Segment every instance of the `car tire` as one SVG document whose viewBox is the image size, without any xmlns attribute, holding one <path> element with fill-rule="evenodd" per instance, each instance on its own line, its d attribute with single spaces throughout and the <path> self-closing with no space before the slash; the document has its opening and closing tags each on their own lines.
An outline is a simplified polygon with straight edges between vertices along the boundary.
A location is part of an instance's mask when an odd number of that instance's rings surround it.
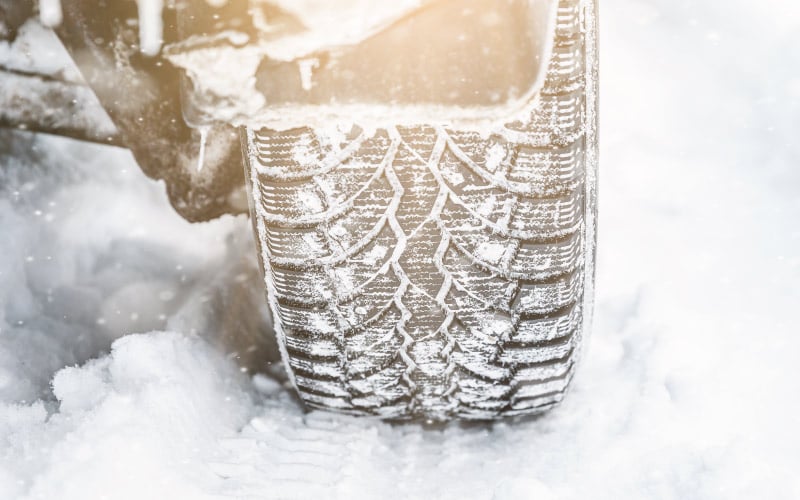
<svg viewBox="0 0 800 500">
<path fill-rule="evenodd" d="M 298 393 L 310 407 L 398 420 L 488 419 L 541 413 L 560 403 L 571 381 L 591 315 L 595 255 L 597 79 L 595 5 L 592 1 L 560 0 L 555 41 L 543 88 L 531 105 L 529 120 L 503 124 L 488 134 L 430 126 L 392 127 L 371 131 L 354 126 L 337 137 L 308 127 L 283 131 L 249 128 L 243 132 L 252 214 L 267 291 L 284 360 Z"/>
</svg>

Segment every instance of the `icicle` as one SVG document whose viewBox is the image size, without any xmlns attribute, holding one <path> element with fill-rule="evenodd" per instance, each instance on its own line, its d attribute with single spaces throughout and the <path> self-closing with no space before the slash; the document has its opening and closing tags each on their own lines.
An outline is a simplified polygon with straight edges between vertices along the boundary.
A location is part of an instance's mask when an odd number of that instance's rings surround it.
<svg viewBox="0 0 800 500">
<path fill-rule="evenodd" d="M 163 21 L 162 16 L 163 4 L 163 0 L 137 0 L 139 16 L 139 28 L 141 52 L 147 55 L 152 56 L 157 55 L 161 48 L 163 41 Z"/>
<path fill-rule="evenodd" d="M 44 26 L 52 28 L 58 26 L 62 21 L 63 14 L 60 0 L 40 0 L 40 21 Z"/>
<path fill-rule="evenodd" d="M 306 91 L 310 91 L 313 85 L 313 73 L 314 69 L 319 67 L 319 60 L 314 58 L 315 59 L 302 59 L 297 62 L 300 74 L 302 88 Z"/>
<path fill-rule="evenodd" d="M 210 127 L 206 126 L 199 127 L 200 135 L 200 148 L 197 169 L 198 173 L 202 171 L 204 165 L 205 155 L 209 130 Z"/>
</svg>

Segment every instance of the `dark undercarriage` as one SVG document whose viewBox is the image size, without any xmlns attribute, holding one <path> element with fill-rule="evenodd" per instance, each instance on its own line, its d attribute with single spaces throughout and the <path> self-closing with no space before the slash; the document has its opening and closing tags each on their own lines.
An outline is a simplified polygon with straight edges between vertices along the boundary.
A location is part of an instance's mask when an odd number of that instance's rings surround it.
<svg viewBox="0 0 800 500">
<path fill-rule="evenodd" d="M 113 123 L 113 128 L 81 120 L 20 112 L 24 107 L 17 96 L 7 95 L 0 99 L 0 126 L 53 134 L 129 148 L 144 172 L 153 179 L 164 180 L 172 205 L 183 217 L 192 222 L 206 221 L 226 214 L 247 212 L 239 133 L 234 127 L 217 124 L 209 130 L 207 141 L 216 145 L 222 154 L 206 156 L 202 165 L 198 165 L 201 132 L 186 125 L 181 109 L 181 72 L 160 56 L 146 57 L 138 51 L 137 10 L 135 0 L 63 0 L 63 21 L 56 32 L 83 76 L 84 84 L 63 81 L 56 75 L 36 75 L 0 66 L 0 73 L 19 79 L 26 79 L 26 87 L 41 89 L 40 100 L 49 107 L 77 115 L 85 110 L 75 108 L 77 103 L 92 100 L 94 95 Z M 21 26 L 37 14 L 33 0 L 0 0 L 0 40 L 13 42 Z M 164 16 L 164 42 L 169 43 L 178 40 L 177 9 L 166 9 Z M 244 8 L 247 2 L 235 1 L 226 6 L 226 20 L 236 19 L 239 29 L 249 21 Z M 194 10 L 206 19 L 195 20 L 197 24 L 218 28 L 213 22 L 215 9 L 206 7 Z M 180 8 L 191 8 L 193 1 L 179 3 Z M 241 18 L 235 15 L 237 8 L 242 12 Z"/>
</svg>

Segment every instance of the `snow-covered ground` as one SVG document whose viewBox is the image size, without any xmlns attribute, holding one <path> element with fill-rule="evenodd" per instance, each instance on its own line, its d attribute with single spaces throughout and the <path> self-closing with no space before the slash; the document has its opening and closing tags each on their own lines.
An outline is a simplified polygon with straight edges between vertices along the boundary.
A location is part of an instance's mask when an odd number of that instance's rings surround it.
<svg viewBox="0 0 800 500">
<path fill-rule="evenodd" d="M 269 334 L 248 220 L 238 217 L 192 226 L 171 211 L 161 185 L 145 179 L 127 151 L 0 131 L 0 499 L 248 498 L 711 499 L 800 499 L 800 329 L 797 317 L 800 287 L 800 9 L 791 2 L 604 0 L 602 26 L 602 158 L 599 265 L 596 326 L 573 390 L 561 408 L 533 421 L 429 429 L 304 411 L 283 381 Z"/>
</svg>

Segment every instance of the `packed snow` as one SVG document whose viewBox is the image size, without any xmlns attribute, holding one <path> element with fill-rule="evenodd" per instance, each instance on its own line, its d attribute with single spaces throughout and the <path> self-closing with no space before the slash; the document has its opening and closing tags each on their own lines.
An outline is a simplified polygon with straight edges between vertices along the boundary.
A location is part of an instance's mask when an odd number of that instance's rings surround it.
<svg viewBox="0 0 800 500">
<path fill-rule="evenodd" d="M 144 178 L 127 151 L 0 130 L 0 499 L 248 498 L 709 499 L 800 499 L 800 440 L 796 412 L 800 411 L 800 342 L 796 312 L 800 297 L 800 147 L 796 139 L 800 114 L 800 8 L 781 1 L 673 2 L 606 0 L 602 12 L 601 200 L 596 325 L 573 389 L 562 407 L 536 420 L 438 428 L 385 423 L 304 410 L 287 385 L 271 339 L 248 219 L 228 217 L 196 226 L 185 222 L 169 208 L 163 186 Z"/>
<path fill-rule="evenodd" d="M 62 21 L 63 15 L 60 0 L 40 0 L 39 4 L 40 12 L 40 17 L 41 23 L 45 26 L 51 27 L 58 26 Z"/>
</svg>

